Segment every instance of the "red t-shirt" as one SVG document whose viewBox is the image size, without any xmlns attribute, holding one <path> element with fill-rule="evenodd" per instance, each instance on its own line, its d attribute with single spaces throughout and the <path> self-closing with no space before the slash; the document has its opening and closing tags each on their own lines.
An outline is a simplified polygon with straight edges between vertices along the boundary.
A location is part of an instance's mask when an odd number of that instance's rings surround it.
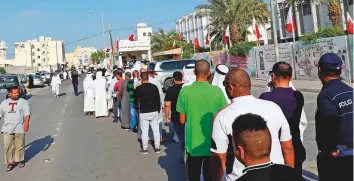
<svg viewBox="0 0 354 181">
<path fill-rule="evenodd" d="M 117 92 L 121 91 L 120 90 L 120 88 L 123 82 L 123 79 L 119 79 L 121 80 L 117 81 L 114 87 L 114 91 Z"/>
</svg>

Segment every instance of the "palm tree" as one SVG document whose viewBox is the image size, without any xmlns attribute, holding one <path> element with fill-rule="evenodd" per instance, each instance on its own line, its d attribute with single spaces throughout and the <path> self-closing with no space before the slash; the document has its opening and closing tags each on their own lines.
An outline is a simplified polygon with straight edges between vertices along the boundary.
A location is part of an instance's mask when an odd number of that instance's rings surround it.
<svg viewBox="0 0 354 181">
<path fill-rule="evenodd" d="M 246 40 L 246 35 L 250 32 L 248 32 L 247 28 L 252 25 L 253 17 L 259 24 L 269 23 L 270 13 L 267 8 L 267 4 L 262 0 L 208 0 L 207 4 L 200 5 L 196 8 L 201 11 L 202 14 L 208 14 L 211 19 L 210 29 L 211 29 L 210 35 L 214 38 L 213 42 L 219 44 L 217 43 L 222 43 L 226 27 L 230 25 L 231 42 L 237 42 Z"/>
<path fill-rule="evenodd" d="M 180 43 L 176 40 L 178 40 L 178 34 L 175 30 L 171 30 L 167 32 L 164 30 L 160 28 L 157 32 L 153 33 L 151 40 L 152 47 L 151 48 L 153 53 L 172 49 L 173 43 L 175 40 L 178 47 Z"/>
</svg>

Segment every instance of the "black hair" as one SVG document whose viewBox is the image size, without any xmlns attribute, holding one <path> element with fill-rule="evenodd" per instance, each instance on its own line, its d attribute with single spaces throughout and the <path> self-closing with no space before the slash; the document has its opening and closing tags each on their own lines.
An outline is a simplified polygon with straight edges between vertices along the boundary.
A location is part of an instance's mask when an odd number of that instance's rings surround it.
<svg viewBox="0 0 354 181">
<path fill-rule="evenodd" d="M 18 89 L 20 88 L 17 86 L 12 86 L 7 88 L 8 93 L 11 93 L 13 90 Z"/>
<path fill-rule="evenodd" d="M 122 77 L 122 72 L 119 72 L 119 71 L 115 74 L 117 75 L 121 77 Z"/>
<path fill-rule="evenodd" d="M 268 129 L 266 122 L 261 116 L 249 113 L 248 114 L 244 114 L 237 117 L 232 125 L 233 130 L 233 134 L 239 134 L 246 131 L 257 131 L 264 130 Z"/>
<path fill-rule="evenodd" d="M 183 75 L 180 71 L 175 71 L 173 74 L 173 79 L 177 81 L 182 81 Z"/>
<path fill-rule="evenodd" d="M 293 70 L 292 69 L 291 65 L 289 63 L 281 61 L 282 62 L 278 62 L 273 65 L 272 72 L 275 76 L 280 77 L 292 77 Z"/>
<path fill-rule="evenodd" d="M 147 72 L 142 72 L 140 76 L 142 78 L 140 79 L 146 81 L 150 78 L 149 77 Z"/>
<path fill-rule="evenodd" d="M 126 72 L 125 75 L 126 76 L 131 77 L 131 73 L 130 72 Z"/>
</svg>

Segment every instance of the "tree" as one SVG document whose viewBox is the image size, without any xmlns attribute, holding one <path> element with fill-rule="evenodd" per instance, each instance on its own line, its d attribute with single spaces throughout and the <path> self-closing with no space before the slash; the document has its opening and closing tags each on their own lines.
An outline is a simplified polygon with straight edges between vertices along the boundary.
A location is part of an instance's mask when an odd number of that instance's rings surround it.
<svg viewBox="0 0 354 181">
<path fill-rule="evenodd" d="M 259 24 L 269 23 L 270 13 L 267 8 L 267 4 L 262 0 L 208 0 L 207 4 L 199 5 L 197 8 L 199 14 L 205 14 L 209 15 L 211 19 L 211 23 L 209 28 L 211 37 L 215 37 L 212 43 L 217 45 L 222 44 L 225 30 L 228 25 L 230 26 L 230 34 L 231 42 L 234 43 L 246 40 L 246 35 L 249 33 L 247 29 L 251 26 L 254 18 Z"/>
<path fill-rule="evenodd" d="M 1 67 L 0 68 L 0 74 L 6 74 L 6 72 L 5 68 Z"/>
<path fill-rule="evenodd" d="M 179 36 L 177 32 L 175 30 L 171 30 L 167 32 L 164 30 L 160 28 L 157 32 L 153 33 L 152 37 L 151 38 L 151 48 L 153 53 L 168 50 L 173 49 L 173 44 L 175 40 L 176 45 L 176 49 L 177 47 L 181 47 L 181 41 L 179 40 Z"/>
<path fill-rule="evenodd" d="M 98 50 L 98 51 L 91 54 L 91 59 L 92 63 L 96 63 L 96 64 L 100 63 L 100 59 L 101 60 L 107 57 L 107 56 L 106 52 L 102 50 Z"/>
</svg>

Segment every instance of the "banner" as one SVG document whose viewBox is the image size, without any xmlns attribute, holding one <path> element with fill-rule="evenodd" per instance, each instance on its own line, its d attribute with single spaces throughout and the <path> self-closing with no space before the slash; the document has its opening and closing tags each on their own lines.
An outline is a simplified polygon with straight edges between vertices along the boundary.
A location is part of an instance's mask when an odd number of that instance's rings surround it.
<svg viewBox="0 0 354 181">
<path fill-rule="evenodd" d="M 192 59 L 199 60 L 203 59 L 209 61 L 210 62 L 209 56 L 209 52 L 204 52 L 200 53 L 197 53 L 193 54 Z"/>
<path fill-rule="evenodd" d="M 224 50 L 220 50 L 222 51 L 214 51 L 209 53 L 209 55 L 210 61 L 213 66 L 215 66 L 219 64 L 224 64 L 229 65 L 228 58 L 229 54 L 228 51 Z"/>
</svg>

